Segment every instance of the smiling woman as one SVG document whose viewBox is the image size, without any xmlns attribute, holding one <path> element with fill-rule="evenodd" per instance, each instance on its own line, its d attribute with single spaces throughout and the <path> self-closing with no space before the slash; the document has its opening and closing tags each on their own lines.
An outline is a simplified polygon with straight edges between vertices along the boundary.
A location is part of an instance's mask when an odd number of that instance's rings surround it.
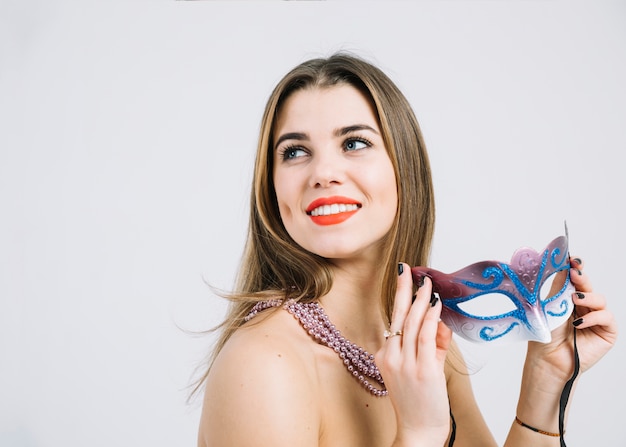
<svg viewBox="0 0 626 447">
<path fill-rule="evenodd" d="M 285 102 L 278 114 L 275 126 L 275 134 L 280 136 L 276 145 L 277 161 L 274 165 L 274 182 L 278 206 L 283 225 L 297 244 L 310 252 L 328 259 L 339 259 L 366 254 L 367 248 L 376 247 L 390 229 L 397 210 L 397 197 L 395 172 L 380 132 L 375 111 L 365 95 L 351 85 L 330 87 L 312 87 L 295 92 Z M 375 258 L 380 254 L 375 250 L 369 254 Z"/>
<path fill-rule="evenodd" d="M 206 387 L 198 442 L 199 446 L 443 446 L 492 446 L 496 444 L 477 406 L 461 355 L 452 341 L 452 331 L 441 321 L 442 307 L 427 276 L 413 284 L 409 267 L 427 266 L 434 225 L 434 203 L 430 167 L 419 125 L 408 102 L 390 79 L 376 67 L 352 55 L 336 54 L 327 59 L 314 59 L 297 66 L 278 83 L 267 104 L 261 127 L 251 196 L 248 240 L 236 289 L 229 297 L 232 303 L 210 365 L 199 385 Z M 612 347 L 616 336 L 615 324 L 603 298 L 592 290 L 579 258 L 563 260 L 577 270 L 571 280 L 577 291 L 572 298 L 580 318 L 553 330 L 551 343 L 529 343 L 517 412 L 512 418 L 506 446 L 559 446 L 559 397 L 575 366 L 572 356 L 572 329 L 578 332 L 578 350 L 585 359 L 581 370 L 588 369 Z"/>
</svg>

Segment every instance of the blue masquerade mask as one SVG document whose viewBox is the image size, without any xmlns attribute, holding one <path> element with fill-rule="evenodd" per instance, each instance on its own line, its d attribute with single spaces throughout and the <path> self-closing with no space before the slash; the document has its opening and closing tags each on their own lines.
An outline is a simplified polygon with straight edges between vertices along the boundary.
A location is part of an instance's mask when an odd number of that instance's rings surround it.
<svg viewBox="0 0 626 447">
<path fill-rule="evenodd" d="M 510 263 L 491 261 L 478 262 L 449 275 L 430 268 L 416 267 L 411 269 L 415 282 L 426 275 L 432 279 L 433 291 L 442 301 L 443 306 L 441 318 L 456 334 L 468 340 L 476 342 L 508 342 L 524 340 L 533 340 L 545 343 L 551 341 L 551 331 L 565 322 L 573 311 L 572 295 L 576 288 L 570 283 L 569 268 L 568 237 L 562 236 L 555 239 L 540 253 L 530 248 L 521 248 L 514 253 Z"/>
</svg>

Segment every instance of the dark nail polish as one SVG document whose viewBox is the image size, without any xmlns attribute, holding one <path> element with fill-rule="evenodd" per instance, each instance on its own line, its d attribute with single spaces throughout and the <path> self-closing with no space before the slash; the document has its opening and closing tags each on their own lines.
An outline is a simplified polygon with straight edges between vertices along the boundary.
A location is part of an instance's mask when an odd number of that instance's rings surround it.
<svg viewBox="0 0 626 447">
<path fill-rule="evenodd" d="M 582 260 L 579 258 L 574 258 L 573 261 L 580 266 L 581 264 L 582 266 Z"/>
<path fill-rule="evenodd" d="M 430 303 L 431 307 L 434 307 L 437 303 L 439 299 L 439 298 L 437 294 L 433 292 L 431 295 Z"/>
<path fill-rule="evenodd" d="M 579 269 L 575 269 L 579 276 L 582 276 L 582 271 Z"/>
<path fill-rule="evenodd" d="M 573 321 L 573 325 L 576 327 L 577 327 L 583 323 L 583 318 L 581 318 L 583 317 L 579 318 Z"/>
<path fill-rule="evenodd" d="M 401 263 L 399 263 L 398 266 L 398 274 L 399 276 L 402 275 L 402 274 L 404 270 L 403 264 Z"/>
<path fill-rule="evenodd" d="M 584 299 L 585 297 L 584 293 L 578 292 L 576 292 L 576 295 L 578 299 Z"/>
<path fill-rule="evenodd" d="M 424 276 L 420 276 L 415 285 L 416 285 L 417 289 L 421 288 L 424 284 L 425 278 L 424 280 Z"/>
</svg>

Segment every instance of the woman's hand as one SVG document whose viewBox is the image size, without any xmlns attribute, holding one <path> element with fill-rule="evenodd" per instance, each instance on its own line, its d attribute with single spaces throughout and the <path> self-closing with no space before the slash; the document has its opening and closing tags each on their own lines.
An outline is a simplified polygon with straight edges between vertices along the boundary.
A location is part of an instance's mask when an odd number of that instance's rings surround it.
<svg viewBox="0 0 626 447">
<path fill-rule="evenodd" d="M 431 300 L 432 286 L 429 278 L 425 278 L 424 283 L 419 288 L 413 301 L 413 283 L 408 264 L 400 264 L 398 284 L 389 335 L 381 350 L 376 355 L 376 360 L 384 380 L 395 410 L 397 423 L 396 445 L 442 445 L 448 436 L 450 425 L 449 406 L 444 365 L 453 332 L 439 321 L 442 306 L 440 300 Z"/>
<path fill-rule="evenodd" d="M 571 376 L 574 368 L 573 343 L 573 330 L 577 331 L 577 347 L 580 359 L 580 371 L 584 372 L 590 368 L 602 358 L 613 346 L 617 337 L 617 326 L 613 315 L 607 308 L 607 304 L 603 295 L 594 292 L 589 278 L 583 270 L 583 264 L 580 258 L 571 258 L 570 278 L 576 289 L 573 298 L 575 309 L 570 319 L 570 324 L 564 324 L 552 332 L 552 340 L 549 344 L 529 343 L 529 356 L 536 361 L 540 361 L 553 368 L 558 377 L 565 381 Z"/>
<path fill-rule="evenodd" d="M 590 280 L 583 270 L 583 262 L 578 258 L 571 258 L 570 278 L 576 289 L 573 298 L 575 309 L 568 323 L 564 324 L 552 331 L 552 339 L 550 343 L 529 342 L 526 360 L 524 367 L 520 396 L 517 408 L 517 415 L 523 422 L 546 431 L 557 433 L 559 429 L 558 418 L 561 394 L 565 384 L 572 376 L 574 369 L 574 348 L 573 337 L 576 330 L 576 342 L 580 363 L 580 372 L 586 371 L 601 359 L 613 346 L 617 337 L 617 326 L 613 315 L 607 310 L 605 297 L 593 291 Z M 504 445 L 527 445 L 508 442 Z M 547 437 L 541 435 L 542 441 L 546 441 Z M 530 431 L 522 430 L 525 436 Z M 514 424 L 514 429 L 520 429 Z M 511 441 L 516 438 L 511 435 Z"/>
</svg>

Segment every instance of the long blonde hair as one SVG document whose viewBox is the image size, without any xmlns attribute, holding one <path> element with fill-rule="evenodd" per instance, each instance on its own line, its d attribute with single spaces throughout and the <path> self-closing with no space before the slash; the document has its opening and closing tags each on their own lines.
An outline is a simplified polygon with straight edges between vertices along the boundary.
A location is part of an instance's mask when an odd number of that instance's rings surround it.
<svg viewBox="0 0 626 447">
<path fill-rule="evenodd" d="M 430 166 L 419 124 L 407 100 L 393 82 L 377 67 L 353 55 L 339 53 L 327 58 L 312 59 L 297 66 L 283 77 L 272 92 L 264 111 L 258 143 L 251 194 L 248 236 L 234 292 L 228 295 L 230 306 L 227 316 L 220 326 L 221 332 L 216 344 L 206 372 L 198 382 L 196 390 L 202 385 L 213 362 L 234 331 L 244 323 L 244 318 L 257 302 L 272 298 L 292 298 L 298 300 L 313 300 L 325 295 L 331 288 L 333 279 L 329 261 L 305 250 L 293 241 L 282 224 L 278 208 L 273 181 L 273 131 L 275 120 L 285 100 L 295 91 L 310 88 L 325 88 L 337 85 L 351 85 L 358 89 L 370 99 L 377 113 L 384 143 L 394 168 L 398 193 L 398 210 L 393 224 L 386 238 L 381 261 L 381 311 L 388 321 L 391 315 L 397 280 L 397 263 L 402 261 L 412 265 L 427 265 L 434 229 L 435 210 Z"/>
</svg>

